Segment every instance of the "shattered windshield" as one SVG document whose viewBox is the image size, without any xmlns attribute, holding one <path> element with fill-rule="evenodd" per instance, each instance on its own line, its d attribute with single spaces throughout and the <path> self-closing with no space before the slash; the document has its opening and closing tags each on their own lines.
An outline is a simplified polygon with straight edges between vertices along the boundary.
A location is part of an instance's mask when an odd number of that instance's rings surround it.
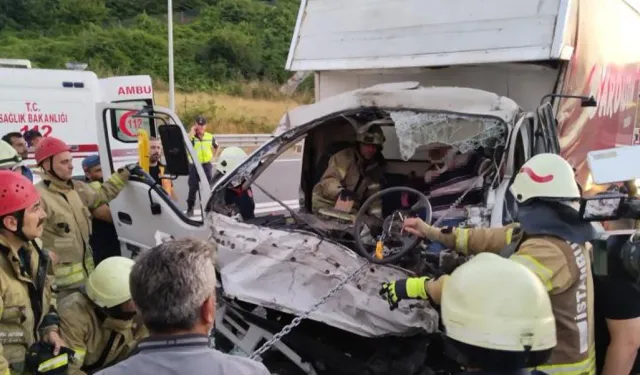
<svg viewBox="0 0 640 375">
<path fill-rule="evenodd" d="M 481 148 L 494 148 L 505 144 L 505 135 L 506 129 L 503 122 L 499 119 L 446 113 L 430 113 L 407 111 L 389 111 L 389 115 L 394 124 L 395 135 L 401 160 L 407 161 L 414 157 L 421 147 L 431 144 L 441 144 L 453 146 L 460 152 L 464 153 Z M 386 152 L 394 152 L 389 147 Z"/>
</svg>

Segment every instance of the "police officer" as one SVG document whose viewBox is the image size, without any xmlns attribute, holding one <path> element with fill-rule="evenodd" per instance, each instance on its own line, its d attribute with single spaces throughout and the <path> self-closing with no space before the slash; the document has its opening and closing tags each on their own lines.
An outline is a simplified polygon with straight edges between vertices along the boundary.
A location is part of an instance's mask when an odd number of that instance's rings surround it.
<svg viewBox="0 0 640 375">
<path fill-rule="evenodd" d="M 147 336 L 147 331 L 145 327 L 135 321 L 135 306 L 131 299 L 129 287 L 129 277 L 134 261 L 124 257 L 110 257 L 98 265 L 95 270 L 88 278 L 83 291 L 71 294 L 60 303 L 60 319 L 63 338 L 75 352 L 75 361 L 69 365 L 69 375 L 84 375 L 112 365 L 128 356 L 139 340 Z"/>
<path fill-rule="evenodd" d="M 558 345 L 553 351 L 548 365 L 538 367 L 548 374 L 595 374 L 594 317 L 593 279 L 591 272 L 591 258 L 585 243 L 595 237 L 593 227 L 587 222 L 582 221 L 577 210 L 580 191 L 574 177 L 573 168 L 560 156 L 553 154 L 538 154 L 523 165 L 509 189 L 518 203 L 518 220 L 521 226 L 489 229 L 437 229 L 418 219 L 406 219 L 405 230 L 416 235 L 437 241 L 466 254 L 489 252 L 499 253 L 527 267 L 539 277 L 550 296 L 557 326 Z M 397 306 L 398 301 L 405 298 L 429 299 L 436 303 L 440 302 L 443 284 L 447 276 L 436 279 L 427 277 L 411 278 L 384 284 L 381 292 L 393 307 Z"/>
<path fill-rule="evenodd" d="M 33 181 L 33 174 L 30 169 L 22 164 L 22 159 L 14 147 L 2 140 L 0 140 L 0 169 L 7 170 L 14 170 L 19 172 L 31 181 Z"/>
<path fill-rule="evenodd" d="M 94 261 L 89 241 L 92 231 L 91 216 L 107 221 L 112 220 L 107 203 L 116 197 L 123 188 L 130 175 L 130 171 L 139 167 L 133 164 L 114 174 L 98 188 L 95 189 L 80 181 L 72 180 L 73 164 L 69 146 L 58 138 L 48 137 L 41 141 L 35 151 L 35 160 L 44 172 L 43 180 L 36 186 L 41 194 L 43 207 L 47 213 L 42 239 L 44 246 L 53 250 L 57 256 L 58 262 L 54 268 L 55 274 L 55 284 L 59 300 L 81 286 L 94 268 Z"/>
<path fill-rule="evenodd" d="M 191 128 L 189 134 L 194 150 L 198 157 L 197 162 L 201 164 L 204 170 L 208 182 L 211 181 L 213 173 L 212 162 L 215 150 L 219 147 L 217 142 L 212 134 L 206 131 L 206 119 L 202 116 L 197 116 L 195 123 Z M 189 191 L 187 201 L 187 216 L 193 216 L 194 207 L 197 193 L 199 189 L 199 181 L 195 166 L 191 164 L 189 174 Z"/>
<path fill-rule="evenodd" d="M 224 201 L 226 206 L 225 209 L 231 213 L 239 212 L 244 221 L 255 218 L 255 202 L 253 197 L 253 193 L 250 187 L 244 189 L 242 185 L 244 181 L 239 177 L 230 182 L 225 191 Z M 216 174 L 212 180 L 215 181 L 235 168 L 247 158 L 247 154 L 243 149 L 234 146 L 225 148 L 220 154 L 216 166 Z"/>
<path fill-rule="evenodd" d="M 28 349 L 38 341 L 42 341 L 54 347 L 56 356 L 65 344 L 59 334 L 59 319 L 54 306 L 51 287 L 51 279 L 46 275 L 51 268 L 51 260 L 41 248 L 36 240 L 43 232 L 43 226 L 46 214 L 41 205 L 40 194 L 28 179 L 15 172 L 2 170 L 0 174 L 0 361 L 0 375 L 19 374 L 25 372 L 25 361 Z M 69 357 L 57 358 L 59 365 L 64 366 Z M 51 363 L 45 363 L 43 368 L 51 367 Z"/>
<path fill-rule="evenodd" d="M 103 182 L 103 175 L 99 155 L 91 155 L 82 160 L 82 167 L 84 171 L 85 175 L 85 182 L 90 184 L 94 182 L 97 187 Z"/>
<path fill-rule="evenodd" d="M 512 374 L 525 375 L 530 373 L 526 368 L 535 367 L 545 363 L 556 345 L 556 327 L 550 299 L 543 285 L 530 270 L 517 263 L 490 253 L 482 253 L 456 269 L 447 280 L 443 287 L 441 305 L 441 314 L 447 340 L 458 362 L 468 371 L 463 374 Z"/>
<path fill-rule="evenodd" d="M 367 198 L 380 190 L 383 171 L 381 151 L 385 141 L 384 135 L 379 125 L 364 125 L 366 130 L 358 132 L 356 136 L 357 146 L 340 151 L 331 157 L 326 170 L 318 183 L 314 186 L 312 194 L 312 208 L 315 213 L 319 213 L 323 209 L 331 209 L 335 206 L 338 199 L 345 200 L 353 200 L 352 213 L 357 211 Z M 378 201 L 371 206 L 370 215 L 382 217 L 382 203 Z"/>
<path fill-rule="evenodd" d="M 92 231 L 89 242 L 93 252 L 95 266 L 103 260 L 111 256 L 117 256 L 121 255 L 120 244 L 116 230 L 111 215 L 105 218 L 92 217 Z M 82 165 L 85 175 L 85 182 L 99 194 L 103 181 L 103 175 L 101 167 L 99 155 L 90 155 L 83 160 Z"/>
</svg>

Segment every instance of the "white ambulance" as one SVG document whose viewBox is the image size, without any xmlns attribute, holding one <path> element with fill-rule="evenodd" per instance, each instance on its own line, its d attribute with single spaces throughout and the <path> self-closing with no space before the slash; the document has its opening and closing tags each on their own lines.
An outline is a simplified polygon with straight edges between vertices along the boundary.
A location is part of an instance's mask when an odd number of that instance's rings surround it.
<svg viewBox="0 0 640 375">
<path fill-rule="evenodd" d="M 147 105 L 153 105 L 153 93 L 151 76 L 127 76 L 98 79 L 95 73 L 86 71 L 34 69 L 0 68 L 0 136 L 13 132 L 23 133 L 28 130 L 38 130 L 44 137 L 53 136 L 62 139 L 71 146 L 74 159 L 74 175 L 83 175 L 81 163 L 86 156 L 98 153 L 97 126 L 95 122 L 95 107 L 98 102 L 126 103 L 141 108 Z M 133 117 L 134 111 L 112 112 L 109 123 L 113 124 L 121 139 L 128 137 L 135 138 L 136 130 L 151 120 Z M 122 165 L 137 160 L 137 149 L 134 144 L 116 141 L 111 146 L 111 156 L 115 164 Z M 28 165 L 34 166 L 33 150 L 30 150 Z"/>
</svg>

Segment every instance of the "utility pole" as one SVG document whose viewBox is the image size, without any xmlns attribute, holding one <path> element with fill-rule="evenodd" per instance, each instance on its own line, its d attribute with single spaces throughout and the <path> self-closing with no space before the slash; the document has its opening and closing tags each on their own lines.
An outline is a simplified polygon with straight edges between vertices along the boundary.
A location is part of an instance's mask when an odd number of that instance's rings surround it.
<svg viewBox="0 0 640 375">
<path fill-rule="evenodd" d="M 175 94 L 174 71 L 174 65 L 173 42 L 173 19 L 172 4 L 172 0 L 168 0 L 168 62 L 169 90 L 169 108 L 175 113 Z"/>
</svg>

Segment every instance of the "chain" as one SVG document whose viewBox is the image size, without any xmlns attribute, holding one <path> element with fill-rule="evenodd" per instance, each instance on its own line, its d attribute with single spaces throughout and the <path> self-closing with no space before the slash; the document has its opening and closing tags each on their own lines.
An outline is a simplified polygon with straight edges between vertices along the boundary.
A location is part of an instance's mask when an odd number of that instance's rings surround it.
<svg viewBox="0 0 640 375">
<path fill-rule="evenodd" d="M 315 304 L 303 314 L 295 318 L 286 326 L 258 349 L 251 354 L 250 359 L 257 360 L 257 358 L 266 352 L 284 336 L 288 334 L 291 330 L 297 326 L 312 313 L 325 303 L 347 284 L 361 274 L 370 264 L 368 261 L 366 263 L 343 279 Z"/>
</svg>

